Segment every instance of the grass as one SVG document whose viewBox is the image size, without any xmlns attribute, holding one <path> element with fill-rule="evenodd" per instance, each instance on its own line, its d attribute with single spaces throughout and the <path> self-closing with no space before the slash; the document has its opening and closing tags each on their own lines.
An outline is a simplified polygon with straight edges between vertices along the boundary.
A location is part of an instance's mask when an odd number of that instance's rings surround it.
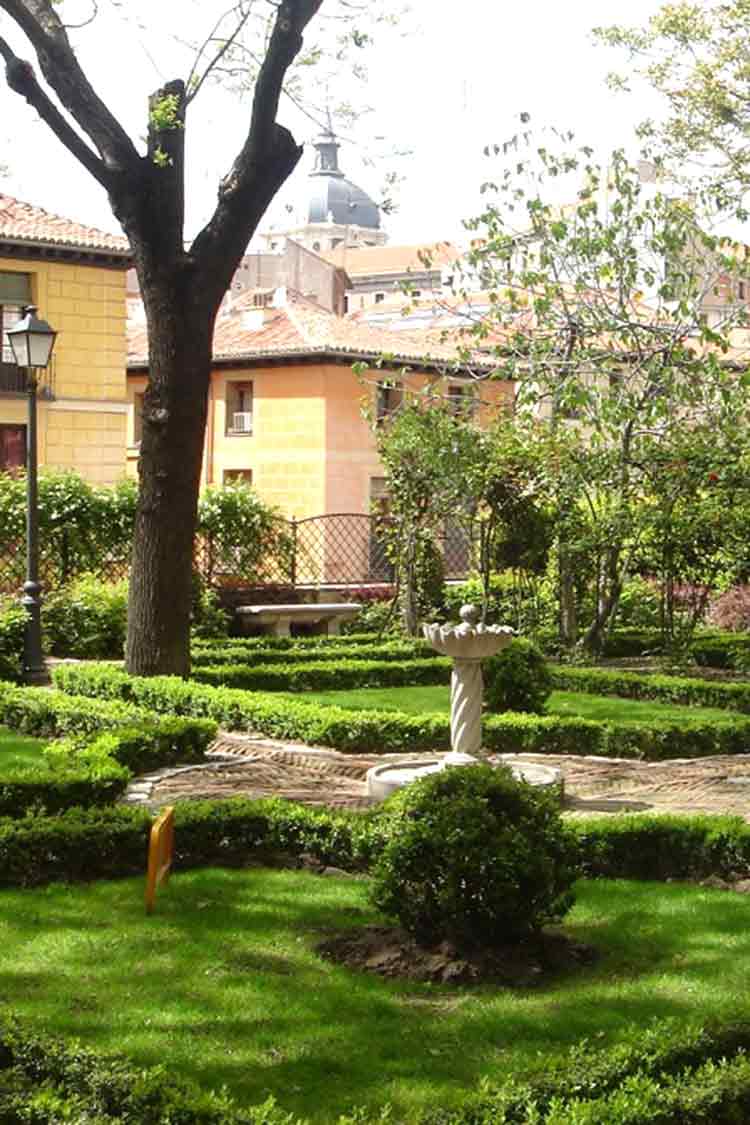
<svg viewBox="0 0 750 1125">
<path fill-rule="evenodd" d="M 18 735 L 0 726 L 0 775 L 9 768 L 14 771 L 42 764 L 43 760 L 43 751 L 46 745 L 44 741 L 29 737 Z"/>
<path fill-rule="evenodd" d="M 676 723 L 688 721 L 723 722 L 741 717 L 725 709 L 697 707 L 637 700 L 630 700 L 584 693 L 555 691 L 550 696 L 547 706 L 548 713 L 604 721 L 624 721 L 643 724 L 652 724 L 656 722 Z M 359 689 L 339 691 L 305 693 L 304 699 L 356 710 L 396 710 L 411 714 L 449 711 L 449 688 L 445 686 L 414 686 L 408 687 Z M 289 699 L 299 699 L 299 695 L 288 694 Z"/>
<path fill-rule="evenodd" d="M 170 1073 L 190 1077 L 209 1087 L 223 1085 L 248 1105 L 273 1094 L 282 1106 L 321 1124 L 352 1106 L 393 1103 L 399 1123 L 424 1105 L 452 1105 L 485 1074 L 495 1079 L 545 1066 L 550 1056 L 586 1036 L 601 1046 L 638 1037 L 641 1028 L 656 1017 L 697 1020 L 750 1015 L 746 967 L 750 951 L 750 898 L 696 887 L 603 880 L 582 883 L 566 927 L 572 936 L 595 944 L 601 955 L 598 963 L 547 986 L 524 990 L 450 990 L 444 987 L 388 982 L 325 963 L 312 950 L 322 933 L 377 919 L 367 902 L 367 883 L 352 878 L 326 879 L 305 872 L 202 870 L 175 876 L 158 901 L 156 915 L 144 916 L 141 879 L 0 893 L 0 1000 L 49 1032 L 77 1037 L 100 1050 L 124 1052 L 139 1064 L 164 1064 Z"/>
</svg>

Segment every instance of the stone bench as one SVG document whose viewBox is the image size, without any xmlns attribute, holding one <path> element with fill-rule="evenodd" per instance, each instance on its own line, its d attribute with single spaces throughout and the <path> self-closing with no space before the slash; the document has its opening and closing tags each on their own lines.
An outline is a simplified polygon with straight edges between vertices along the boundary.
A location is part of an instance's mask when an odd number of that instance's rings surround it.
<svg viewBox="0 0 750 1125">
<path fill-rule="evenodd" d="M 321 604 L 260 605 L 246 605 L 237 607 L 236 611 L 242 632 L 248 632 L 250 626 L 261 626 L 267 628 L 273 636 L 290 636 L 292 623 L 321 626 L 324 633 L 328 635 L 338 635 L 341 623 L 355 619 L 363 607 L 356 603 L 325 603 Z"/>
</svg>

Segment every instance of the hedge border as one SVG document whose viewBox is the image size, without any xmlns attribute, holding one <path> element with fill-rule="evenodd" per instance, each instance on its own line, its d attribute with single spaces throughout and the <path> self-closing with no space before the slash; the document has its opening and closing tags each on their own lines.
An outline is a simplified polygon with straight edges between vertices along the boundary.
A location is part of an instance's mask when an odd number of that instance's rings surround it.
<svg viewBox="0 0 750 1125">
<path fill-rule="evenodd" d="M 0 775 L 0 816 L 22 816 L 31 809 L 43 808 L 50 814 L 74 806 L 102 806 L 111 804 L 123 794 L 133 774 L 176 764 L 204 761 L 206 749 L 215 736 L 218 725 L 211 720 L 158 715 L 130 706 L 85 698 L 78 699 L 60 692 L 0 684 L 0 724 L 19 732 L 47 738 L 69 735 L 68 741 L 45 751 L 45 764 L 3 771 Z"/>
<path fill-rule="evenodd" d="M 449 658 L 435 657 L 426 659 L 396 660 L 369 660 L 352 658 L 341 662 L 313 660 L 291 663 L 223 664 L 198 666 L 193 670 L 191 679 L 199 683 L 230 687 L 247 691 L 290 692 L 342 690 L 366 687 L 391 687 L 446 684 L 450 682 L 452 662 Z"/>
<path fill-rule="evenodd" d="M 208 685 L 167 677 L 136 678 L 110 665 L 94 665 L 60 665 L 53 674 L 56 685 L 66 693 L 129 702 L 157 712 L 210 717 L 231 730 L 257 730 L 266 735 L 354 753 L 433 752 L 450 748 L 449 716 L 439 713 L 412 716 L 395 711 L 360 711 L 319 704 L 309 700 L 279 699 L 277 695 Z M 750 749 L 750 719 L 727 717 L 726 722 L 643 725 L 507 712 L 485 717 L 483 741 L 486 748 L 499 753 L 583 754 L 658 761 L 676 757 L 693 757 L 743 753 Z"/>
<path fill-rule="evenodd" d="M 623 671 L 573 667 L 557 665 L 551 668 L 554 687 L 558 689 L 579 692 L 591 691 L 596 694 L 726 709 L 750 715 L 750 683 L 716 683 L 692 677 L 672 676 L 653 673 L 643 674 Z"/>
</svg>

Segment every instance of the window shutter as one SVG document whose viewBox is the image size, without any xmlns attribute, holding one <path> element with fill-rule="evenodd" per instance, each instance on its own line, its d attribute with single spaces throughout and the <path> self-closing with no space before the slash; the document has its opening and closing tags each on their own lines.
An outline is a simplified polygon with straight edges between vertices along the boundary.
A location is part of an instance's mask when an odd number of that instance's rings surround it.
<svg viewBox="0 0 750 1125">
<path fill-rule="evenodd" d="M 25 273 L 5 272 L 0 272 L 0 305 L 6 304 L 17 305 L 27 305 L 31 303 L 31 292 L 30 275 Z"/>
</svg>

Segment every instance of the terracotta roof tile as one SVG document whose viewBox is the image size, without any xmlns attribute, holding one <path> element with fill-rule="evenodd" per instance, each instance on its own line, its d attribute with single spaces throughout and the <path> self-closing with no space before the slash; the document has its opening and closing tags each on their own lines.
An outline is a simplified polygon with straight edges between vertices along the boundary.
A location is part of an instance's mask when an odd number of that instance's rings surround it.
<svg viewBox="0 0 750 1125">
<path fill-rule="evenodd" d="M 300 297 L 290 296 L 285 307 L 261 309 L 253 307 L 251 294 L 246 294 L 231 305 L 231 311 L 217 318 L 214 337 L 214 360 L 228 360 L 321 355 L 351 355 L 353 359 L 385 356 L 397 363 L 426 363 L 460 367 L 456 357 L 458 340 L 449 338 L 441 331 L 392 331 L 361 324 L 349 319 L 339 317 Z M 130 366 L 144 365 L 147 355 L 147 337 L 143 324 L 132 324 L 129 333 L 128 361 Z M 486 366 L 491 365 L 486 357 L 477 356 L 476 361 Z"/>
<path fill-rule="evenodd" d="M 121 235 L 116 235 L 52 214 L 37 206 L 16 199 L 0 193 L 0 240 L 69 247 L 79 249 L 98 250 L 127 255 L 130 251 L 128 240 Z"/>
</svg>

